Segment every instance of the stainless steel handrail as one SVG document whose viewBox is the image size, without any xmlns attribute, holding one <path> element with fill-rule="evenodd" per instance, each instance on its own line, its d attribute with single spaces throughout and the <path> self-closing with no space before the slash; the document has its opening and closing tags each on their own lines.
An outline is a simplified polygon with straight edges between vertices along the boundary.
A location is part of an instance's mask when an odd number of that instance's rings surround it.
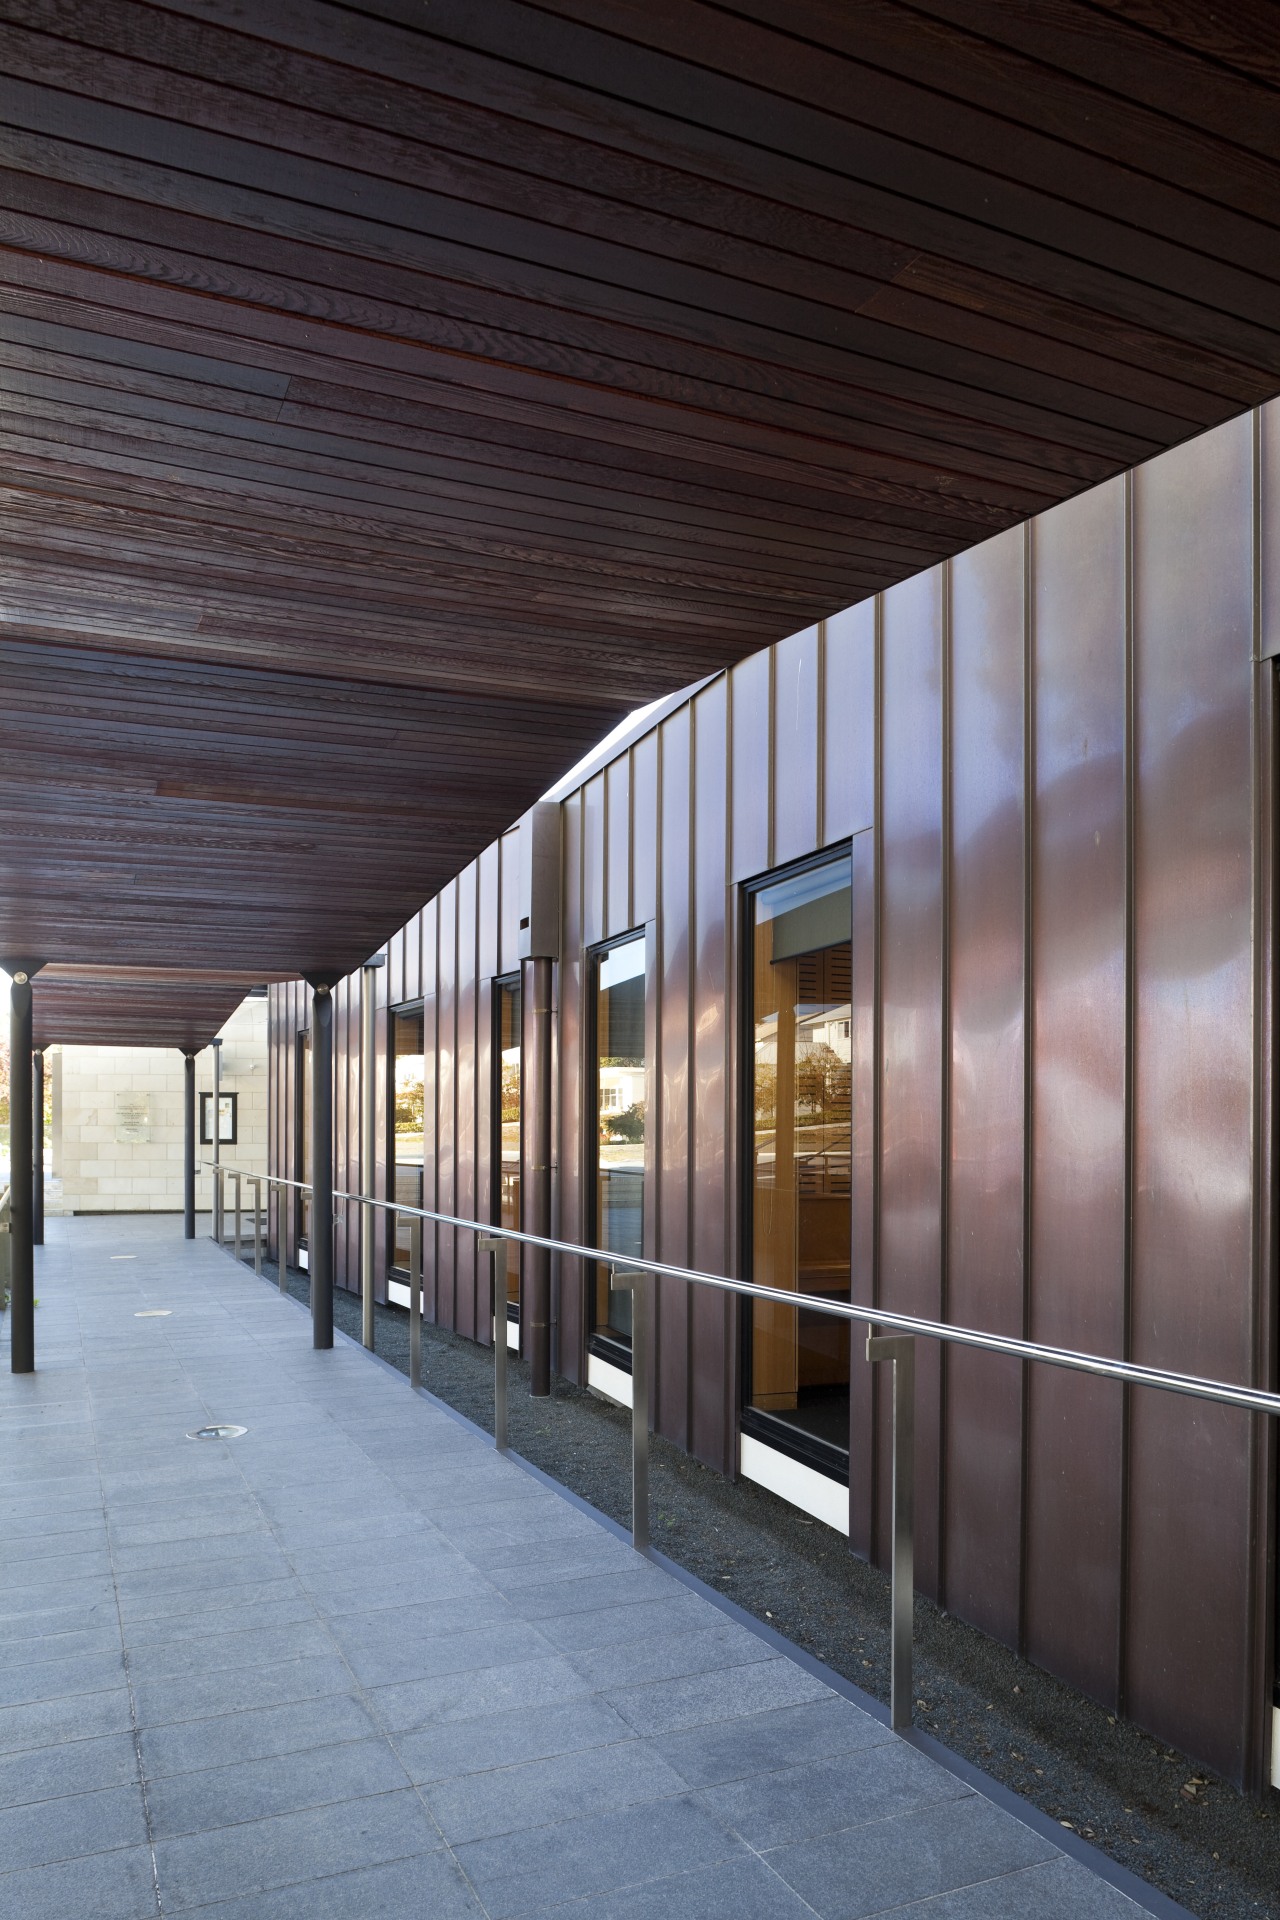
<svg viewBox="0 0 1280 1920">
<path fill-rule="evenodd" d="M 497 1308 L 506 1304 L 505 1255 L 499 1264 L 498 1249 L 507 1242 L 580 1258 L 610 1268 L 612 1288 L 632 1290 L 638 1330 L 648 1326 L 646 1278 L 660 1276 L 754 1300 L 823 1314 L 867 1327 L 867 1361 L 893 1363 L 893 1518 L 891 1578 L 891 1723 L 897 1731 L 911 1725 L 911 1670 L 913 1597 L 914 1339 L 921 1337 L 1273 1416 L 1280 1415 L 1280 1394 L 1223 1382 L 843 1301 L 760 1285 L 641 1256 L 630 1256 L 427 1209 L 335 1190 L 334 1198 L 408 1217 L 416 1223 L 411 1258 L 411 1356 L 420 1346 L 421 1276 L 421 1223 L 427 1221 L 479 1234 L 483 1248 L 494 1252 L 494 1341 L 504 1349 L 500 1364 L 495 1353 L 495 1438 L 505 1451 L 507 1430 L 505 1336 Z M 640 1551 L 648 1548 L 647 1339 L 633 1342 L 633 1542 Z M 269 1185 L 311 1191 L 308 1183 L 255 1174 Z M 217 1180 L 237 1171 L 221 1161 L 214 1169 Z M 420 1367 L 411 1366 L 412 1385 L 420 1385 Z"/>
</svg>

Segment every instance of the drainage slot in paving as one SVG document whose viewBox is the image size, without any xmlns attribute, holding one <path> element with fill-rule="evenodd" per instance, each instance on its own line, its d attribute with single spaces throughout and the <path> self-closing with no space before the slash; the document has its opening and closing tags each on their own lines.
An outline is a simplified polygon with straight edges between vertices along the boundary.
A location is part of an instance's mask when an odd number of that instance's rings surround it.
<svg viewBox="0 0 1280 1920">
<path fill-rule="evenodd" d="M 162 1309 L 164 1310 L 142 1310 L 135 1312 L 134 1317 L 170 1317 L 172 1310 Z"/>
<path fill-rule="evenodd" d="M 232 1424 L 217 1424 L 200 1428 L 188 1433 L 186 1437 L 198 1440 L 225 1440 L 242 1436 L 248 1431 L 245 1427 Z"/>
</svg>

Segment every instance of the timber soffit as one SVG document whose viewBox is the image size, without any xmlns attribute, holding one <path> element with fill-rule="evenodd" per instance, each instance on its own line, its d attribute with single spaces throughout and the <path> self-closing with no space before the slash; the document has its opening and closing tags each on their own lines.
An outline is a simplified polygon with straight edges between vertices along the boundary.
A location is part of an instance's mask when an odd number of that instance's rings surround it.
<svg viewBox="0 0 1280 1920">
<path fill-rule="evenodd" d="M 1213 16 L 1186 0 L 1007 5 L 1004 0 L 742 0 L 732 9 L 685 0 L 368 0 L 361 6 L 238 0 L 0 0 L 0 432 L 5 641 L 0 659 L 0 950 L 157 968 L 225 964 L 243 976 L 357 964 L 628 709 L 701 676 L 1259 402 L 1280 389 L 1280 17 L 1254 0 Z"/>
</svg>

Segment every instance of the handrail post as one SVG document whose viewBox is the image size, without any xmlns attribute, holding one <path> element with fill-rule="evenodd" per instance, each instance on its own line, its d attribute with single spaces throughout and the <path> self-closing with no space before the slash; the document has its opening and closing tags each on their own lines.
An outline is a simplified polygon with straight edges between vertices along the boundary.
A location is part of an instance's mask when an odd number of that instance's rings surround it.
<svg viewBox="0 0 1280 1920">
<path fill-rule="evenodd" d="M 242 1177 L 238 1171 L 233 1174 L 234 1186 L 234 1239 L 233 1244 L 235 1261 L 239 1264 L 242 1258 Z"/>
<path fill-rule="evenodd" d="M 278 1201 L 278 1286 L 282 1293 L 287 1291 L 287 1235 L 289 1199 L 290 1189 L 283 1185 L 279 1188 Z"/>
<path fill-rule="evenodd" d="M 262 1277 L 262 1184 L 260 1177 L 254 1177 L 252 1183 L 254 1190 L 254 1269 L 256 1277 Z"/>
<path fill-rule="evenodd" d="M 422 1268 L 423 1222 L 413 1218 L 410 1229 L 410 1279 L 409 1283 L 410 1303 L 410 1384 L 416 1391 L 421 1385 L 422 1307 Z"/>
<path fill-rule="evenodd" d="M 650 1353 L 649 1314 L 651 1289 L 649 1276 L 641 1271 L 611 1268 L 610 1290 L 629 1291 L 632 1295 L 632 1539 L 635 1551 L 647 1552 L 650 1544 L 649 1507 L 649 1357 Z"/>
<path fill-rule="evenodd" d="M 508 1445 L 508 1386 L 506 1306 L 507 1298 L 507 1241 L 500 1236 L 485 1235 L 478 1238 L 478 1251 L 492 1253 L 492 1266 L 495 1415 L 494 1428 L 496 1450 L 506 1452 Z"/>
<path fill-rule="evenodd" d="M 221 1037 L 216 1037 L 211 1043 L 213 1054 L 213 1088 L 211 1096 L 213 1185 L 213 1237 L 220 1248 L 224 1242 L 224 1216 L 225 1194 L 220 1166 L 221 1154 L 221 1130 L 220 1111 L 221 1089 Z"/>
<path fill-rule="evenodd" d="M 914 1415 L 915 1341 L 912 1335 L 879 1336 L 868 1330 L 867 1361 L 892 1361 L 892 1477 L 893 1499 L 891 1583 L 891 1727 L 899 1733 L 909 1729 L 912 1722 L 912 1671 L 914 1583 Z"/>
</svg>

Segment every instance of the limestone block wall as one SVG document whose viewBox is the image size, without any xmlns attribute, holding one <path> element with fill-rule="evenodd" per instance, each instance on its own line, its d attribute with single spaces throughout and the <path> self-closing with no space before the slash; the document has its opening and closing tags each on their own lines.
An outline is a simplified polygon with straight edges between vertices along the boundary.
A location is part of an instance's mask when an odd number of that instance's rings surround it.
<svg viewBox="0 0 1280 1920">
<path fill-rule="evenodd" d="M 49 1210 L 73 1213 L 182 1211 L 184 1156 L 184 1059 L 173 1049 L 69 1046 L 50 1050 L 49 1067 L 53 1080 L 53 1130 Z M 225 1025 L 222 1035 L 222 1089 L 238 1095 L 238 1141 L 223 1150 L 224 1160 L 251 1170 L 267 1170 L 267 1004 L 264 998 L 247 999 Z M 197 1096 L 213 1086 L 213 1049 L 206 1049 L 196 1060 Z M 209 1208 L 211 1179 L 203 1172 L 197 1182 L 197 1207 Z M 212 1149 L 198 1146 L 201 1159 Z"/>
</svg>

